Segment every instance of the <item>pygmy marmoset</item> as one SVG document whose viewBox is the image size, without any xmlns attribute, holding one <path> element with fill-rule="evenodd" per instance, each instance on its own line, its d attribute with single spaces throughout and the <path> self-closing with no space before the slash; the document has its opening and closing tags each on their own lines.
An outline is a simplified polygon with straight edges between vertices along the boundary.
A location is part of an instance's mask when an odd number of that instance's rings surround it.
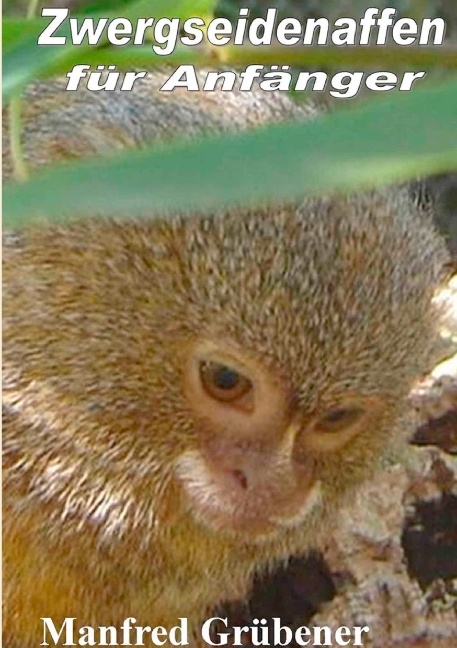
<svg viewBox="0 0 457 648">
<path fill-rule="evenodd" d="M 219 602 L 246 594 L 255 571 L 310 548 L 324 536 L 348 494 L 369 475 L 386 448 L 410 429 L 405 399 L 415 381 L 430 368 L 438 318 L 432 298 L 448 256 L 426 212 L 415 205 L 407 189 L 395 189 L 309 199 L 280 206 L 140 220 L 85 219 L 67 226 L 33 225 L 7 238 L 4 247 L 4 629 L 6 645 L 28 648 L 43 641 L 41 617 L 51 617 L 58 628 L 67 616 L 76 617 L 79 625 L 118 625 L 130 615 L 140 624 L 169 626 L 186 616 L 196 625 Z M 278 93 L 179 93 L 159 98 L 153 73 L 140 89 L 119 97 L 105 93 L 63 93 L 57 81 L 36 85 L 25 110 L 24 149 L 32 167 L 63 156 L 87 154 L 83 142 L 90 142 L 94 152 L 167 136 L 168 131 L 186 134 L 251 126 L 263 122 L 303 116 L 304 111 Z"/>
</svg>

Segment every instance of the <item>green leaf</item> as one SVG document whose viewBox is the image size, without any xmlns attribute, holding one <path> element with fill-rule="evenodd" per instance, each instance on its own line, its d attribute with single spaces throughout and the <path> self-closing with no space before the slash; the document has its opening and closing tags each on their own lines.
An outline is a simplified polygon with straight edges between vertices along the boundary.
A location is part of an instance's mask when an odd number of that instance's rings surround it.
<svg viewBox="0 0 457 648">
<path fill-rule="evenodd" d="M 40 28 L 33 20 L 34 26 L 32 35 L 12 42 L 11 29 L 6 30 L 7 37 L 11 44 L 3 58 L 3 83 L 2 92 L 4 100 L 8 99 L 23 86 L 48 67 L 66 60 L 73 48 L 66 46 L 37 46 L 38 35 L 43 31 L 45 24 L 44 20 Z M 69 38 L 69 28 L 65 26 L 60 28 L 55 34 Z M 79 51 L 79 58 L 83 53 L 83 47 Z"/>
<path fill-rule="evenodd" d="M 91 16 L 95 14 L 107 16 L 108 14 L 115 15 L 120 17 L 125 15 L 128 6 L 135 3 L 137 0 L 98 0 L 88 1 L 87 1 L 78 7 L 78 15 Z"/>
<path fill-rule="evenodd" d="M 172 3 L 167 0 L 140 0 L 130 5 L 128 10 L 123 15 L 133 21 L 141 17 L 145 18 L 152 17 L 176 17 L 182 20 L 192 17 L 201 17 L 204 19 L 210 17 L 213 13 L 215 5 L 215 0 L 178 0 Z"/>
<path fill-rule="evenodd" d="M 33 36 L 37 38 L 43 29 L 43 21 L 40 19 L 32 19 L 30 20 L 14 18 L 2 18 L 2 44 L 3 54 L 9 50 L 27 37 Z"/>
<path fill-rule="evenodd" d="M 50 220 L 61 220 L 95 213 L 127 216 L 193 210 L 209 211 L 230 204 L 288 200 L 304 195 L 343 189 L 359 189 L 401 180 L 424 174 L 457 170 L 457 81 L 360 103 L 356 108 L 340 110 L 309 123 L 273 126 L 242 134 L 180 143 L 154 150 L 126 151 L 119 155 L 50 168 L 34 176 L 27 182 L 4 187 L 4 226 L 18 226 L 35 217 L 45 216 Z"/>
</svg>

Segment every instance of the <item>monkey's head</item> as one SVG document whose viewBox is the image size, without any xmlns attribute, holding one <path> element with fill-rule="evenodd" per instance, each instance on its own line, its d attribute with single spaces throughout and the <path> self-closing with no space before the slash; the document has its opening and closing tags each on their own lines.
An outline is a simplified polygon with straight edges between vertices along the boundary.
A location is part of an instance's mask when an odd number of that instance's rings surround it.
<svg viewBox="0 0 457 648">
<path fill-rule="evenodd" d="M 430 368 L 438 315 L 432 299 L 447 258 L 443 242 L 426 218 L 398 191 L 308 200 L 302 204 L 156 222 L 86 224 L 58 231 L 43 254 L 42 263 L 33 258 L 35 283 L 21 282 L 33 299 L 23 331 L 16 321 L 11 338 L 33 341 L 13 346 L 16 360 L 27 369 L 29 385 L 45 377 L 46 390 L 41 397 L 42 406 L 61 415 L 51 417 L 51 432 L 62 449 L 49 477 L 64 500 L 69 491 L 83 516 L 115 532 L 149 526 L 148 537 L 162 517 L 171 516 L 178 535 L 180 522 L 207 534 L 249 544 L 291 543 L 303 548 L 313 539 L 326 516 L 368 475 L 392 439 L 408 434 L 404 401 L 415 381 Z M 68 465 L 83 470 L 77 499 Z M 29 265 L 25 249 L 16 281 Z M 76 438 L 77 458 L 66 449 Z"/>
<path fill-rule="evenodd" d="M 410 413 L 405 411 L 405 399 L 415 381 L 431 368 L 431 355 L 437 328 L 437 312 L 432 299 L 446 258 L 442 241 L 401 193 L 311 201 L 272 212 L 268 209 L 205 220 L 197 228 L 191 223 L 182 225 L 182 293 L 185 300 L 186 341 L 179 350 L 179 409 L 186 412 L 186 443 L 176 460 L 176 475 L 182 485 L 189 511 L 199 523 L 223 532 L 238 532 L 257 541 L 295 532 L 316 534 L 316 523 L 372 471 L 384 450 L 400 436 L 405 440 L 411 428 Z"/>
</svg>

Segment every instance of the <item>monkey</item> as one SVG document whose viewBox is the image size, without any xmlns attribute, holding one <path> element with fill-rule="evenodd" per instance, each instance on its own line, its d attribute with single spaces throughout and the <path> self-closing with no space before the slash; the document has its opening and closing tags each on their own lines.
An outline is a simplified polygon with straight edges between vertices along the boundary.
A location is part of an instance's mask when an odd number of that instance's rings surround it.
<svg viewBox="0 0 457 648">
<path fill-rule="evenodd" d="M 197 639 L 199 625 L 217 604 L 247 595 L 255 574 L 319 545 L 332 530 L 337 514 L 354 492 L 381 464 L 385 453 L 408 437 L 413 425 L 405 401 L 414 383 L 431 368 L 440 316 L 439 305 L 432 297 L 442 281 L 448 258 L 445 242 L 434 227 L 429 211 L 419 207 L 406 186 L 352 193 L 329 195 L 281 204 L 221 209 L 209 215 L 194 213 L 121 220 L 94 216 L 65 225 L 42 222 L 5 235 L 3 277 L 3 469 L 4 645 L 27 648 L 43 643 L 43 618 L 50 618 L 59 630 L 67 617 L 76 618 L 79 626 L 116 625 L 131 617 L 140 625 L 171 627 L 186 617 Z M 39 113 L 34 133 L 25 132 L 25 147 L 33 166 L 48 163 L 60 131 L 45 129 Z M 209 111 L 220 112 L 220 123 L 233 110 L 250 115 L 249 97 L 209 99 L 189 99 L 203 127 Z M 190 134 L 181 98 L 167 105 L 159 119 L 182 124 L 182 134 Z M 272 94 L 261 119 L 279 119 L 274 113 L 294 114 L 294 108 L 282 109 L 288 99 Z M 44 132 L 44 151 L 35 150 Z M 101 98 L 100 121 L 107 106 Z M 66 121 L 62 141 L 69 141 Z"/>
</svg>

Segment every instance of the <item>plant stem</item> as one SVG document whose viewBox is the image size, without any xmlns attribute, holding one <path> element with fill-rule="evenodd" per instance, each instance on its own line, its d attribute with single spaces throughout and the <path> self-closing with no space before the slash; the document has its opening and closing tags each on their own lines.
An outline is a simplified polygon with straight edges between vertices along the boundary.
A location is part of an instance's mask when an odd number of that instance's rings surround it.
<svg viewBox="0 0 457 648">
<path fill-rule="evenodd" d="M 29 3 L 27 8 L 26 17 L 28 19 L 30 19 L 36 16 L 40 0 L 29 0 Z"/>
<path fill-rule="evenodd" d="M 21 107 L 22 103 L 20 94 L 16 94 L 10 101 L 9 108 L 10 138 L 10 145 L 13 168 L 13 173 L 16 180 L 26 180 L 29 176 L 26 164 L 24 159 L 21 142 Z M 36 16 L 40 0 L 29 0 L 26 15 L 27 21 Z"/>
<path fill-rule="evenodd" d="M 9 106 L 10 138 L 10 144 L 14 175 L 17 180 L 26 180 L 29 174 L 27 168 L 23 155 L 21 143 L 21 95 L 16 95 L 11 100 Z"/>
</svg>

